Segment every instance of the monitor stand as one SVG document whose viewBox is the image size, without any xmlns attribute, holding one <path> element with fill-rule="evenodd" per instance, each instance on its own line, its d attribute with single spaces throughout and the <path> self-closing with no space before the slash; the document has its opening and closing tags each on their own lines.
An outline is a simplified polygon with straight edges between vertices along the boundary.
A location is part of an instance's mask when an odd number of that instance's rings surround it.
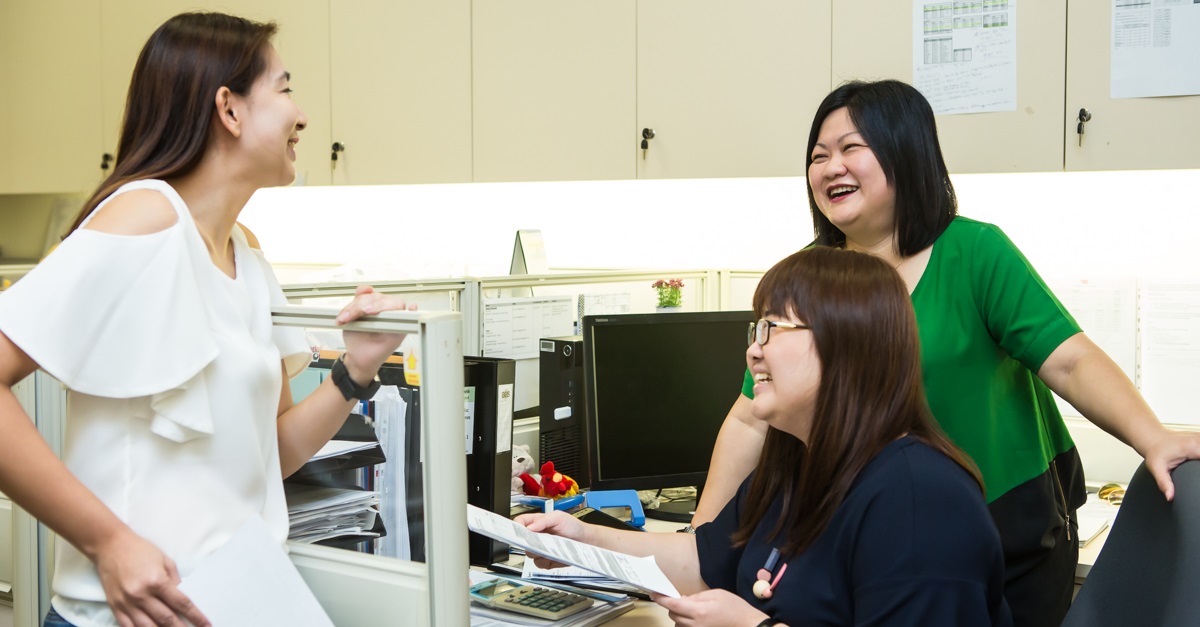
<svg viewBox="0 0 1200 627">
<path fill-rule="evenodd" d="M 690 524 L 697 504 L 697 500 L 692 498 L 686 499 L 678 499 L 660 503 L 659 508 L 649 509 L 645 509 L 644 513 L 647 518 Z"/>
</svg>

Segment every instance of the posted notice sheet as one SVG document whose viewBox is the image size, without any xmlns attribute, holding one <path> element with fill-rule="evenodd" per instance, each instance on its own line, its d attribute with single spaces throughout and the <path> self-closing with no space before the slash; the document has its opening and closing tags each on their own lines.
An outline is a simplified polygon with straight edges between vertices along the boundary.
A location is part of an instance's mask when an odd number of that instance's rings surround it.
<svg viewBox="0 0 1200 627">
<path fill-rule="evenodd" d="M 1110 97 L 1115 99 L 1200 94 L 1200 70 L 1197 65 L 1200 54 L 1200 4 L 1192 0 L 1113 0 L 1112 20 Z"/>
<path fill-rule="evenodd" d="M 913 0 L 913 85 L 928 99 L 936 115 L 1016 110 L 1016 0 L 981 0 L 970 2 L 937 2 L 926 0 Z"/>
</svg>

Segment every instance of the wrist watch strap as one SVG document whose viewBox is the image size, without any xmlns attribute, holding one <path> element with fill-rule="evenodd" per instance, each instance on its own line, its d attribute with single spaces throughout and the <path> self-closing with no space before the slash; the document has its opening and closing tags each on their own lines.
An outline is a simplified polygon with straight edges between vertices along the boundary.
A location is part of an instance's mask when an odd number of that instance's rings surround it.
<svg viewBox="0 0 1200 627">
<path fill-rule="evenodd" d="M 344 363 L 344 353 L 336 359 L 332 367 L 331 376 L 333 382 L 347 401 L 354 399 L 365 400 L 370 400 L 382 384 L 377 374 L 367 386 L 360 386 L 351 377 Z"/>
</svg>

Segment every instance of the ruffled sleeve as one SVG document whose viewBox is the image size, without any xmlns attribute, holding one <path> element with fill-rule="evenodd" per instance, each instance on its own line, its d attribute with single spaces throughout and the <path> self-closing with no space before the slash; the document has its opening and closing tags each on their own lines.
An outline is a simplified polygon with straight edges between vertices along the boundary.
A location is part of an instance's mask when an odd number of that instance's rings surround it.
<svg viewBox="0 0 1200 627">
<path fill-rule="evenodd" d="M 123 236 L 82 229 L 76 231 L 20 281 L 0 295 L 0 330 L 46 371 L 73 390 L 94 396 L 125 398 L 149 396 L 184 386 L 218 355 L 218 347 L 209 333 L 205 308 L 188 255 L 184 228 L 178 223 L 162 232 L 139 236 Z"/>
</svg>

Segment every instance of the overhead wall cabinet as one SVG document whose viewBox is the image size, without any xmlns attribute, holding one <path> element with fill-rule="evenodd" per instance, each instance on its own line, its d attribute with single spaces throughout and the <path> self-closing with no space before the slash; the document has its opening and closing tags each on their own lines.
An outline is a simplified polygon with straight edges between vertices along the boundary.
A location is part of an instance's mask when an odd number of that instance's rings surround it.
<svg viewBox="0 0 1200 627">
<path fill-rule="evenodd" d="M 326 158 L 337 157 L 332 163 L 332 181 L 338 184 L 449 183 L 471 181 L 471 0 L 357 0 L 353 2 L 331 2 L 329 11 L 331 96 L 330 140 Z"/>
<path fill-rule="evenodd" d="M 1112 2 L 1104 0 L 1071 0 L 1067 33 L 1066 113 L 1062 128 L 1066 138 L 1065 165 L 1067 170 L 1100 170 L 1200 168 L 1200 95 L 1170 97 L 1110 99 L 1110 72 L 1112 17 Z M 1092 118 L 1086 124 L 1082 144 L 1078 139 L 1076 118 L 1081 109 L 1087 109 Z M 1200 73 L 1200 59 L 1194 59 L 1190 71 Z"/>
<path fill-rule="evenodd" d="M 3 1 L 0 5 L 0 133 L 0 193 L 21 194 L 69 192 L 87 189 L 99 181 L 102 148 L 101 117 L 97 95 L 101 87 L 99 51 L 99 0 L 46 0 L 35 2 Z"/>
<path fill-rule="evenodd" d="M 1112 2 L 1104 0 L 1059 0 L 1055 2 L 1022 2 L 1017 9 L 1017 110 L 1009 112 L 938 116 L 937 123 L 944 154 L 951 172 L 1009 172 L 1200 168 L 1200 125 L 1194 122 L 1200 115 L 1200 96 L 1122 99 L 1109 98 Z M 849 79 L 895 78 L 912 82 L 912 2 L 877 3 L 870 0 L 837 0 L 833 10 L 833 87 Z M 1076 131 L 1080 108 L 1092 114 L 1081 143 Z"/>
<path fill-rule="evenodd" d="M 543 0 L 514 3 L 478 0 L 473 5 L 474 179 L 484 181 L 780 176 L 802 174 L 808 112 L 815 108 L 828 85 L 830 3 L 765 0 L 731 3 L 714 0 L 618 0 L 602 3 L 565 3 Z"/>
</svg>

